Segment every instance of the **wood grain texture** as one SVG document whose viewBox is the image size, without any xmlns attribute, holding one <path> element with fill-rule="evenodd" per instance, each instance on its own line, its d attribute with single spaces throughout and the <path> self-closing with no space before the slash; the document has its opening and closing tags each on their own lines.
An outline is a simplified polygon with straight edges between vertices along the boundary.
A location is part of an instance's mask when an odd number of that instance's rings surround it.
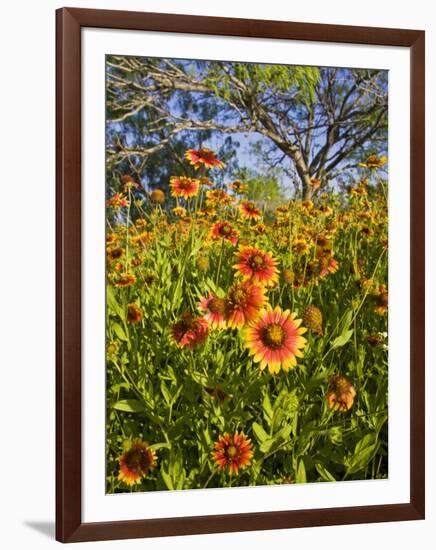
<svg viewBox="0 0 436 550">
<path fill-rule="evenodd" d="M 69 8 L 61 8 L 56 14 L 56 275 L 56 539 L 62 542 L 72 542 L 289 528 L 328 525 L 423 519 L 425 512 L 425 428 L 424 387 L 425 335 L 424 276 L 425 270 L 424 197 L 424 120 L 425 36 L 424 31 L 225 18 Z M 411 495 L 410 502 L 402 504 L 241 514 L 95 523 L 81 523 L 81 196 L 81 31 L 82 27 L 89 27 L 298 40 L 409 47 L 411 52 L 411 356 Z"/>
</svg>

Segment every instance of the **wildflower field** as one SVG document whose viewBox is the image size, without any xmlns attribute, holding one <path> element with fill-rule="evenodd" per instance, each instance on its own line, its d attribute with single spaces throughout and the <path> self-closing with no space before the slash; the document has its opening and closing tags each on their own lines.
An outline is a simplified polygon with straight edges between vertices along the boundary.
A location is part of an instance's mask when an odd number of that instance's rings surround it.
<svg viewBox="0 0 436 550">
<path fill-rule="evenodd" d="M 185 148 L 177 171 L 166 176 L 166 185 L 143 187 L 135 162 L 108 170 L 107 215 L 107 272 L 106 357 L 107 381 L 106 487 L 108 493 L 375 479 L 388 478 L 388 358 L 387 354 L 388 268 L 387 180 L 381 175 L 387 158 L 374 152 L 360 157 L 350 174 L 347 186 L 323 185 L 323 179 L 311 176 L 306 195 L 281 196 L 279 201 L 257 200 L 250 195 L 251 178 L 231 177 L 227 161 L 209 147 Z"/>
</svg>

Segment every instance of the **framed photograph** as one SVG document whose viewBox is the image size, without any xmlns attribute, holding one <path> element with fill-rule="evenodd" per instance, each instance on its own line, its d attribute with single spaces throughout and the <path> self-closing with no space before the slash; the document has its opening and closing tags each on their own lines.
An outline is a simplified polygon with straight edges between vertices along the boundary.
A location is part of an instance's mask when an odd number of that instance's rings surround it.
<svg viewBox="0 0 436 550">
<path fill-rule="evenodd" d="M 57 10 L 57 465 L 56 538 L 63 542 L 285 528 L 418 519 L 424 519 L 424 31 L 64 8 Z"/>
</svg>

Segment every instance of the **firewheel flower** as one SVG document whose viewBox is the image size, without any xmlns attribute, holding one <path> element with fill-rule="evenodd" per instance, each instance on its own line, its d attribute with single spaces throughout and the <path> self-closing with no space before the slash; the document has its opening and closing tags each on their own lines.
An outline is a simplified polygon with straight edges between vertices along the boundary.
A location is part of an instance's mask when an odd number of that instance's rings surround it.
<svg viewBox="0 0 436 550">
<path fill-rule="evenodd" d="M 171 194 L 175 197 L 179 197 L 187 199 L 194 197 L 198 194 L 199 186 L 199 180 L 183 176 L 171 176 L 170 181 Z"/>
<path fill-rule="evenodd" d="M 253 220 L 258 220 L 261 216 L 261 211 L 252 201 L 244 200 L 239 204 L 239 210 L 241 215 L 244 219 Z"/>
<path fill-rule="evenodd" d="M 355 389 L 351 383 L 344 377 L 338 376 L 334 376 L 330 379 L 329 388 L 326 397 L 328 408 L 337 411 L 346 412 L 352 407 L 356 393 Z"/>
<path fill-rule="evenodd" d="M 186 209 L 183 207 L 179 206 L 172 208 L 172 211 L 174 215 L 182 218 L 186 217 L 187 213 Z"/>
<path fill-rule="evenodd" d="M 127 322 L 130 323 L 138 323 L 142 318 L 142 312 L 140 308 L 134 303 L 132 303 L 128 305 L 127 312 Z"/>
<path fill-rule="evenodd" d="M 328 275 L 328 274 L 332 274 L 338 271 L 338 264 L 336 260 L 332 257 L 330 256 L 325 256 L 320 258 L 319 263 L 319 267 L 320 271 L 319 273 L 320 277 L 324 277 Z"/>
<path fill-rule="evenodd" d="M 376 169 L 384 165 L 387 161 L 387 157 L 385 156 L 377 157 L 377 155 L 371 155 L 367 158 L 366 162 L 360 163 L 357 166 L 372 169 Z"/>
<path fill-rule="evenodd" d="M 190 149 L 185 152 L 185 157 L 196 170 L 203 164 L 206 168 L 218 168 L 220 169 L 224 167 L 224 163 L 218 159 L 213 151 L 207 148 L 202 148 L 198 150 Z"/>
<path fill-rule="evenodd" d="M 311 178 L 308 184 L 313 190 L 315 190 L 319 188 L 321 184 L 321 182 L 319 179 L 315 178 Z"/>
<path fill-rule="evenodd" d="M 198 306 L 204 317 L 212 326 L 219 327 L 223 326 L 225 322 L 225 300 L 211 293 L 208 296 L 201 299 Z"/>
<path fill-rule="evenodd" d="M 127 207 L 130 205 L 130 201 L 121 193 L 115 193 L 112 197 L 107 200 L 107 206 L 110 206 L 116 209 L 122 207 Z"/>
<path fill-rule="evenodd" d="M 236 282 L 229 290 L 225 302 L 225 319 L 229 328 L 240 328 L 249 322 L 252 321 L 258 317 L 262 308 L 266 301 L 265 291 L 262 285 L 254 284 L 249 281 Z"/>
<path fill-rule="evenodd" d="M 130 442 L 128 447 L 121 455 L 118 460 L 119 462 L 119 471 L 118 480 L 119 480 L 130 486 L 141 482 L 142 478 L 146 476 L 150 470 L 154 468 L 157 462 L 155 452 L 145 443 L 139 439 L 135 439 Z"/>
<path fill-rule="evenodd" d="M 117 279 L 113 281 L 113 285 L 120 288 L 134 285 L 136 282 L 136 276 L 131 273 L 126 273 L 121 275 L 119 275 L 121 276 Z"/>
<path fill-rule="evenodd" d="M 269 285 L 274 284 L 278 279 L 278 270 L 276 266 L 277 262 L 269 253 L 253 247 L 242 247 L 237 256 L 237 262 L 234 266 L 238 273 L 242 275 L 245 279 Z"/>
<path fill-rule="evenodd" d="M 206 206 L 214 208 L 219 207 L 228 206 L 236 200 L 222 189 L 212 189 L 207 191 L 206 192 Z"/>
<path fill-rule="evenodd" d="M 310 248 L 308 244 L 304 238 L 297 237 L 293 242 L 292 245 L 292 249 L 294 253 L 295 254 L 301 256 L 309 254 L 310 250 Z"/>
<path fill-rule="evenodd" d="M 182 348 L 185 347 L 192 349 L 204 343 L 208 337 L 209 331 L 209 326 L 207 320 L 201 317 L 195 317 L 189 312 L 185 312 L 177 322 L 172 325 L 171 329 L 173 338 L 178 346 Z"/>
<path fill-rule="evenodd" d="M 386 314 L 388 310 L 388 293 L 387 289 L 385 285 L 379 285 L 378 289 L 375 293 L 375 305 L 374 310 L 377 315 L 382 316 Z"/>
<path fill-rule="evenodd" d="M 236 193 L 243 194 L 247 193 L 248 189 L 248 185 L 239 180 L 237 180 L 229 184 L 227 184 L 228 189 L 233 189 Z"/>
<path fill-rule="evenodd" d="M 130 190 L 137 189 L 141 186 L 138 183 L 133 180 L 133 178 L 127 175 L 125 175 L 121 177 L 121 182 L 123 185 L 123 191 L 127 193 Z"/>
<path fill-rule="evenodd" d="M 123 256 L 124 252 L 124 250 L 120 247 L 112 247 L 107 249 L 107 256 L 110 261 L 118 260 Z"/>
<path fill-rule="evenodd" d="M 297 363 L 297 357 L 303 357 L 302 351 L 306 343 L 306 339 L 301 335 L 306 332 L 306 328 L 300 327 L 301 323 L 301 319 L 296 319 L 296 314 L 292 313 L 288 310 L 282 311 L 280 307 L 276 306 L 274 310 L 268 305 L 259 318 L 246 329 L 244 333 L 245 344 L 253 358 L 254 362 L 260 363 L 261 371 L 267 367 L 270 373 L 277 373 L 282 369 L 286 371 L 294 367 Z"/>
<path fill-rule="evenodd" d="M 238 239 L 238 232 L 233 228 L 231 224 L 226 221 L 222 221 L 220 222 L 216 222 L 212 227 L 210 236 L 214 240 L 223 239 L 227 240 L 234 246 L 236 246 Z"/>
<path fill-rule="evenodd" d="M 238 475 L 240 469 L 244 469 L 250 465 L 253 454 L 251 440 L 245 436 L 243 432 L 237 432 L 233 435 L 226 433 L 220 436 L 218 440 L 214 445 L 215 451 L 211 453 L 213 459 L 220 470 L 227 470 L 230 475 Z"/>
</svg>

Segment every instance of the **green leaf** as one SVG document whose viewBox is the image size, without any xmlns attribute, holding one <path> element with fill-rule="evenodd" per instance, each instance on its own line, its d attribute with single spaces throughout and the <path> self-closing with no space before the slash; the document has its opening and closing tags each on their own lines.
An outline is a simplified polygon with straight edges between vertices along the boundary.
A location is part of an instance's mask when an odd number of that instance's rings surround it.
<svg viewBox="0 0 436 550">
<path fill-rule="evenodd" d="M 303 459 L 299 459 L 298 465 L 296 473 L 296 483 L 305 483 L 307 482 L 306 471 Z"/>
<path fill-rule="evenodd" d="M 352 329 L 345 331 L 333 341 L 331 348 L 332 349 L 333 349 L 344 346 L 350 339 L 353 333 Z"/>
<path fill-rule="evenodd" d="M 117 410 L 125 412 L 136 413 L 144 412 L 146 409 L 145 403 L 139 400 L 133 399 L 127 399 L 123 400 L 120 400 L 113 404 L 112 407 Z"/>
<path fill-rule="evenodd" d="M 125 316 L 123 308 L 121 307 L 117 301 L 115 294 L 115 292 L 113 288 L 107 285 L 106 290 L 106 296 L 108 309 L 117 315 L 122 319 L 124 320 Z"/>
<path fill-rule="evenodd" d="M 263 402 L 263 409 L 264 417 L 269 426 L 270 425 L 271 425 L 273 418 L 273 411 L 270 399 L 268 393 L 265 393 L 264 399 Z"/>
<path fill-rule="evenodd" d="M 268 434 L 267 433 L 261 425 L 255 422 L 254 422 L 252 426 L 253 431 L 255 436 L 259 443 L 261 443 L 261 444 L 269 438 Z"/>
<path fill-rule="evenodd" d="M 168 490 L 174 490 L 174 487 L 172 479 L 170 475 L 162 468 L 161 469 L 160 474 Z"/>
<path fill-rule="evenodd" d="M 339 445 L 342 443 L 343 439 L 343 429 L 337 426 L 332 426 L 328 431 L 328 436 L 333 445 Z"/>
<path fill-rule="evenodd" d="M 151 445 L 150 446 L 151 449 L 156 451 L 157 450 L 162 449 L 160 448 L 165 448 L 170 449 L 171 447 L 172 446 L 168 443 L 164 442 L 160 443 L 158 443 Z"/>
<path fill-rule="evenodd" d="M 123 388 L 128 390 L 129 388 L 130 390 L 130 386 L 129 384 L 125 382 L 120 382 L 122 383 L 119 383 L 112 385 L 110 389 L 113 393 L 117 393 Z"/>
<path fill-rule="evenodd" d="M 266 439 L 261 445 L 260 443 L 259 450 L 263 453 L 268 453 L 271 449 L 275 441 L 274 439 Z"/>
<path fill-rule="evenodd" d="M 320 463 L 316 463 L 315 465 L 316 469 L 320 475 L 324 482 L 325 481 L 329 482 L 333 481 L 337 481 L 336 480 L 332 474 L 321 464 Z"/>
<path fill-rule="evenodd" d="M 292 429 L 292 425 L 288 424 L 290 425 L 286 425 L 274 435 L 274 439 L 281 440 L 285 441 L 289 439 Z"/>
<path fill-rule="evenodd" d="M 123 328 L 117 323 L 113 323 L 112 326 L 115 333 L 118 337 L 120 340 L 128 342 L 128 338 Z"/>
<path fill-rule="evenodd" d="M 367 434 L 356 444 L 354 453 L 348 461 L 348 465 L 347 474 L 352 474 L 357 472 L 365 468 L 375 454 L 378 448 L 379 444 L 377 441 L 377 435 L 373 434 Z"/>
<path fill-rule="evenodd" d="M 177 490 L 181 490 L 183 489 L 186 477 L 185 469 L 184 471 L 183 469 L 177 479 L 176 484 L 176 488 Z"/>
<path fill-rule="evenodd" d="M 164 398 L 167 404 L 170 405 L 171 403 L 171 395 L 166 386 L 163 380 L 161 380 L 161 391 Z"/>
<path fill-rule="evenodd" d="M 174 288 L 174 289 L 172 293 L 172 301 L 174 305 L 174 309 L 178 308 L 180 304 L 182 296 L 182 285 L 176 283 L 173 284 Z"/>
<path fill-rule="evenodd" d="M 351 324 L 353 317 L 354 311 L 350 308 L 345 315 L 340 327 L 341 331 L 341 334 L 348 330 Z"/>
</svg>

